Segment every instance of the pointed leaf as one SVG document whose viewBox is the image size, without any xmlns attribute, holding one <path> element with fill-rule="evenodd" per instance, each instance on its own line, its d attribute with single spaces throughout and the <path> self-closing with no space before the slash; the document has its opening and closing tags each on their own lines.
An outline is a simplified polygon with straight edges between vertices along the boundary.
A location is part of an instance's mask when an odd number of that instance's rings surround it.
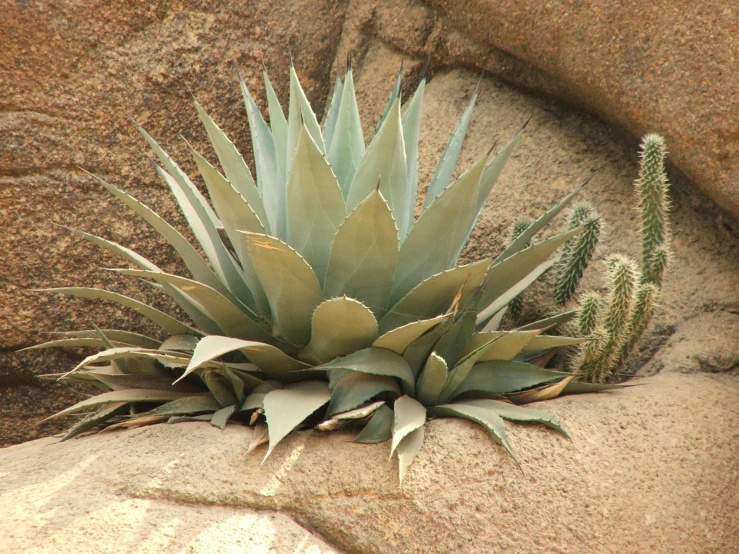
<svg viewBox="0 0 739 554">
<path fill-rule="evenodd" d="M 332 244 L 323 292 L 326 298 L 345 295 L 360 301 L 366 305 L 379 317 L 383 316 L 387 303 L 397 262 L 399 241 L 396 227 L 390 210 L 380 192 L 375 190 L 346 218 L 339 228 Z"/>
<path fill-rule="evenodd" d="M 480 187 L 477 198 L 476 207 L 476 221 L 482 211 L 490 193 L 498 179 L 502 171 L 517 145 L 522 137 L 523 129 L 521 129 L 513 138 L 509 143 L 505 145 L 485 167 L 480 180 Z"/>
<path fill-rule="evenodd" d="M 115 329 L 101 329 L 111 340 L 134 346 L 139 346 L 143 348 L 157 348 L 162 344 L 161 341 L 134 332 Z M 78 331 L 51 333 L 55 335 L 74 338 L 88 338 L 97 337 L 96 330 L 82 330 Z"/>
<path fill-rule="evenodd" d="M 212 425 L 222 430 L 224 429 L 228 421 L 237 409 L 237 405 L 232 405 L 222 408 L 214 413 L 210 421 Z"/>
<path fill-rule="evenodd" d="M 206 315 L 212 319 L 224 333 L 230 336 L 274 344 L 280 342 L 265 329 L 265 324 L 255 313 L 246 314 L 247 310 L 236 306 L 225 297 L 213 289 L 195 281 L 174 275 L 156 272 L 137 270 L 110 270 L 122 274 L 140 277 L 168 283 L 172 285 L 198 302 Z"/>
<path fill-rule="evenodd" d="M 201 332 L 180 322 L 174 318 L 144 303 L 114 292 L 96 288 L 74 287 L 60 287 L 62 288 L 44 289 L 37 289 L 38 292 L 50 292 L 60 294 L 66 294 L 78 297 L 87 298 L 94 298 L 114 302 L 126 307 L 133 309 L 156 324 L 170 334 L 188 334 L 201 335 Z"/>
<path fill-rule="evenodd" d="M 394 418 L 394 411 L 385 404 L 375 411 L 370 421 L 361 432 L 354 440 L 354 442 L 368 444 L 377 444 L 389 440 L 392 436 L 392 429 Z"/>
<path fill-rule="evenodd" d="M 356 426 L 358 420 L 367 420 L 376 410 L 385 405 L 385 400 L 380 400 L 346 412 L 339 413 L 317 425 L 315 429 L 322 431 L 332 431 L 339 430 L 344 428 Z"/>
<path fill-rule="evenodd" d="M 390 302 L 395 303 L 421 282 L 431 276 L 454 267 L 466 239 L 468 228 L 473 215 L 480 177 L 484 167 L 486 157 L 482 157 L 477 163 L 450 186 L 418 220 L 401 246 L 396 276 Z"/>
<path fill-rule="evenodd" d="M 191 197 L 189 189 L 181 188 L 179 184 L 171 175 L 157 166 L 155 166 L 159 174 L 168 185 L 179 204 L 194 234 L 206 255 L 217 276 L 226 286 L 232 295 L 231 301 L 249 293 L 242 270 L 224 244 L 217 230 L 223 228 L 222 222 L 218 221 L 218 227 L 208 218 L 203 208 L 195 199 Z"/>
<path fill-rule="evenodd" d="M 199 307 L 186 295 L 168 284 L 162 284 L 160 289 L 168 294 L 203 331 L 212 332 L 217 329 L 215 323 L 202 313 Z M 76 234 L 116 254 L 124 256 L 143 269 L 154 271 L 162 271 L 159 267 L 131 250 L 115 243 L 83 232 L 71 230 Z M 236 298 L 215 275 L 211 273 L 212 279 L 207 279 L 203 282 L 212 282 L 218 291 L 234 302 L 239 302 Z"/>
<path fill-rule="evenodd" d="M 355 174 L 346 197 L 347 209 L 352 210 L 363 201 L 378 187 L 387 202 L 398 225 L 401 242 L 408 233 L 412 222 L 408 217 L 409 212 L 408 204 L 415 202 L 406 180 L 407 168 L 399 101 L 396 101 L 382 127 L 369 146 Z"/>
<path fill-rule="evenodd" d="M 534 272 L 555 253 L 554 252 L 575 235 L 582 231 L 582 227 L 558 235 L 531 246 L 499 262 L 495 262 L 488 271 L 487 284 L 484 290 L 480 305 L 487 308 L 500 297 Z"/>
<path fill-rule="evenodd" d="M 401 66 L 397 75 L 393 87 L 390 92 L 385 106 L 376 126 L 374 134 L 376 136 L 380 131 L 384 122 L 387 118 L 396 102 L 400 100 L 403 75 L 403 64 L 401 60 Z"/>
<path fill-rule="evenodd" d="M 487 408 L 460 402 L 447 404 L 434 407 L 429 410 L 431 415 L 445 417 L 457 417 L 464 418 L 479 424 L 487 429 L 499 444 L 501 444 L 512 457 L 518 463 L 508 440 L 504 422 L 502 418 L 494 411 Z"/>
<path fill-rule="evenodd" d="M 405 394 L 394 402 L 394 410 L 395 414 L 393 426 L 393 436 L 390 457 L 402 440 L 412 432 L 424 426 L 426 419 L 426 408 L 416 400 Z"/>
<path fill-rule="evenodd" d="M 164 360 L 176 363 L 180 363 L 184 366 L 189 360 L 189 356 L 178 353 L 144 349 L 136 347 L 113 347 L 87 357 L 71 370 L 63 375 L 65 377 L 91 364 L 114 360 L 120 360 L 132 358 L 139 358 L 160 360 Z"/>
<path fill-rule="evenodd" d="M 396 353 L 386 349 L 371 347 L 314 368 L 329 371 L 345 369 L 369 374 L 394 377 L 400 379 L 404 390 L 413 392 L 415 379 L 411 370 L 406 361 Z"/>
<path fill-rule="evenodd" d="M 146 416 L 173 416 L 187 414 L 195 414 L 207 412 L 211 413 L 216 411 L 222 407 L 220 405 L 212 394 L 209 392 L 205 394 L 192 395 L 174 400 L 151 410 L 139 415 Z"/>
<path fill-rule="evenodd" d="M 433 351 L 427 360 L 424 368 L 421 373 L 417 387 L 417 400 L 426 406 L 432 406 L 436 403 L 448 378 L 448 370 L 446 362 L 443 358 Z"/>
<path fill-rule="evenodd" d="M 286 119 L 283 110 L 267 72 L 264 68 L 263 75 L 268 106 L 270 125 L 275 146 L 275 151 L 278 157 L 278 166 L 282 175 L 286 180 L 287 174 L 286 169 L 283 163 L 279 161 L 280 157 L 286 150 L 287 146 L 288 128 Z"/>
<path fill-rule="evenodd" d="M 446 313 L 461 290 L 464 294 L 480 285 L 484 278 L 490 264 L 489 258 L 480 261 L 453 268 L 431 276 L 419 284 L 394 305 L 380 321 L 380 332 L 384 333 L 417 320 L 431 318 Z"/>
<path fill-rule="evenodd" d="M 537 422 L 556 430 L 566 436 L 569 436 L 558 419 L 553 415 L 545 411 L 531 408 L 524 408 L 505 402 L 495 400 L 483 399 L 471 400 L 464 400 L 465 404 L 489 409 L 495 412 L 501 417 L 505 419 L 522 422 Z"/>
<path fill-rule="evenodd" d="M 290 125 L 290 132 L 294 131 L 292 118 L 294 111 L 298 116 L 298 121 L 302 120 L 308 131 L 321 152 L 325 154 L 326 151 L 321 132 L 315 113 L 308 100 L 299 81 L 297 74 L 293 65 L 291 63 L 290 74 L 290 114 L 291 118 Z M 293 100 L 296 100 L 297 111 L 293 107 Z"/>
<path fill-rule="evenodd" d="M 406 219 L 412 223 L 415 211 L 416 199 L 418 196 L 419 187 L 418 170 L 418 147 L 423 99 L 425 88 L 426 79 L 424 77 L 419 84 L 402 117 L 402 126 L 405 148 L 407 164 L 406 180 L 411 199 L 407 206 L 409 212 Z"/>
<path fill-rule="evenodd" d="M 172 226 L 149 208 L 125 192 L 99 178 L 95 177 L 98 182 L 123 203 L 140 216 L 160 234 L 175 250 L 179 254 L 188 270 L 192 275 L 194 279 L 225 293 L 227 289 L 187 239 Z M 90 240 L 91 235 L 83 234 Z M 131 260 L 139 265 L 139 261 Z"/>
<path fill-rule="evenodd" d="M 264 292 L 254 270 L 248 251 L 247 239 L 241 231 L 246 231 L 261 234 L 265 234 L 265 229 L 257 216 L 245 199 L 211 164 L 196 151 L 191 148 L 192 154 L 209 192 L 212 201 L 222 221 L 227 235 L 241 264 L 247 294 L 240 295 L 240 300 L 253 310 L 269 316 L 269 306 Z M 243 294 L 245 289 L 240 289 Z"/>
<path fill-rule="evenodd" d="M 347 195 L 355 173 L 365 153 L 365 146 L 356 99 L 352 72 L 351 67 L 347 72 L 341 94 L 340 105 L 336 113 L 335 127 L 332 137 L 331 145 L 328 149 L 328 158 L 337 176 L 344 198 Z"/>
<path fill-rule="evenodd" d="M 424 427 L 422 426 L 411 432 L 401 440 L 397 447 L 397 452 L 399 463 L 399 482 L 401 486 L 404 478 L 410 466 L 413 462 L 420 451 L 424 440 Z"/>
<path fill-rule="evenodd" d="M 354 372 L 338 382 L 332 393 L 331 399 L 327 411 L 327 417 L 335 414 L 352 410 L 381 394 L 397 398 L 402 393 L 395 379 L 391 377 L 372 375 L 358 372 Z"/>
<path fill-rule="evenodd" d="M 345 205 L 340 186 L 328 162 L 311 138 L 304 124 L 300 134 L 287 186 L 287 236 L 289 244 L 309 263 L 321 283 L 324 279 L 329 258 L 329 252 L 338 228 L 345 219 Z"/>
<path fill-rule="evenodd" d="M 424 203 L 424 210 L 428 209 L 433 203 L 447 188 L 458 159 L 478 94 L 480 85 L 478 83 L 477 87 L 473 93 L 468 106 L 462 116 L 441 157 L 436 170 L 429 185 Z M 477 192 L 475 192 L 475 200 L 477 197 Z"/>
<path fill-rule="evenodd" d="M 282 238 L 286 237 L 285 206 L 285 173 L 280 170 L 273 135 L 263 118 L 256 103 L 243 80 L 240 77 L 240 84 L 247 112 L 252 140 L 252 144 L 256 169 L 258 190 L 261 196 L 267 221 L 263 222 L 272 235 Z"/>
<path fill-rule="evenodd" d="M 435 326 L 447 319 L 448 315 L 442 315 L 434 318 L 418 320 L 387 332 L 374 341 L 373 346 L 388 349 L 396 352 L 402 355 L 411 343 Z"/>
<path fill-rule="evenodd" d="M 343 84 L 339 72 L 337 71 L 336 80 L 332 97 L 329 108 L 327 113 L 323 131 L 323 136 L 326 149 L 330 152 L 335 132 L 336 124 L 338 118 L 340 106 L 343 95 Z"/>
<path fill-rule="evenodd" d="M 202 393 L 207 392 L 202 388 L 187 382 L 173 383 L 172 377 L 161 375 L 129 374 L 108 374 L 94 370 L 89 370 L 84 373 L 94 376 L 98 380 L 113 390 L 140 389 L 160 390 L 191 393 Z"/>
<path fill-rule="evenodd" d="M 111 418 L 126 413 L 129 409 L 129 402 L 112 402 L 99 407 L 97 411 L 87 416 L 70 428 L 62 438 L 60 443 L 74 437 L 99 425 Z"/>
<path fill-rule="evenodd" d="M 577 316 L 578 312 L 576 309 L 571 311 L 546 318 L 518 328 L 519 331 L 536 330 L 544 330 L 561 325 L 573 319 Z"/>
<path fill-rule="evenodd" d="M 523 232 L 496 258 L 495 263 L 497 264 L 503 261 L 524 249 L 538 232 L 548 225 L 550 221 L 564 209 L 567 205 L 582 189 L 589 180 L 588 179 L 562 200 L 533 223 Z"/>
<path fill-rule="evenodd" d="M 318 306 L 312 316 L 312 326 L 311 341 L 306 350 L 313 355 L 318 363 L 324 363 L 340 356 L 344 356 L 365 348 L 372 346 L 378 334 L 377 322 L 371 310 L 356 300 L 345 297 L 329 299 Z"/>
<path fill-rule="evenodd" d="M 542 263 L 535 268 L 527 275 L 513 286 L 499 296 L 480 312 L 477 319 L 477 324 L 481 325 L 498 312 L 507 306 L 511 301 L 517 297 L 535 282 L 557 262 L 556 257 Z"/>
<path fill-rule="evenodd" d="M 280 379 L 290 372 L 308 367 L 306 364 L 292 358 L 279 349 L 271 345 L 259 342 L 241 340 L 229 337 L 211 335 L 205 337 L 198 343 L 185 373 L 179 378 L 181 379 L 207 363 L 231 352 L 240 351 L 266 375 L 271 378 Z"/>
<path fill-rule="evenodd" d="M 568 383 L 574 379 L 575 375 L 570 375 L 556 383 L 510 395 L 508 398 L 513 402 L 517 404 L 523 404 L 554 399 L 560 395 L 566 387 Z"/>
<path fill-rule="evenodd" d="M 264 410 L 269 430 L 269 448 L 265 458 L 270 454 L 278 443 L 308 417 L 330 401 L 330 392 L 327 383 L 319 381 L 304 381 L 287 385 L 284 389 L 272 391 L 264 397 Z"/>
<path fill-rule="evenodd" d="M 487 345 L 478 361 L 507 360 L 512 360 L 536 337 L 538 333 L 534 331 L 496 331 L 494 332 L 483 332 L 474 334 L 472 339 L 465 347 L 463 351 L 463 355 L 467 355 L 484 345 Z"/>
<path fill-rule="evenodd" d="M 311 331 L 311 316 L 322 300 L 320 283 L 307 261 L 286 243 L 271 236 L 248 234 L 249 250 L 255 269 L 269 300 L 274 323 L 283 335 L 298 348 L 309 344 Z"/>
<path fill-rule="evenodd" d="M 101 347 L 105 345 L 100 338 L 85 337 L 83 338 L 74 338 L 54 340 L 24 348 L 17 351 L 20 352 L 58 347 L 62 348 L 81 347 Z M 134 346 L 138 346 L 127 342 L 112 341 L 113 347 Z"/>
<path fill-rule="evenodd" d="M 87 409 L 110 403 L 130 402 L 165 402 L 193 395 L 190 393 L 183 393 L 171 391 L 139 389 L 130 389 L 126 390 L 114 391 L 101 394 L 77 403 L 47 418 L 43 421 L 74 413 Z"/>
<path fill-rule="evenodd" d="M 521 351 L 523 354 L 532 352 L 536 352 L 552 348 L 558 348 L 580 344 L 589 340 L 585 338 L 568 337 L 564 336 L 540 335 L 538 336 L 534 336 Z"/>
<path fill-rule="evenodd" d="M 267 219 L 261 199 L 250 171 L 243 158 L 233 143 L 214 122 L 196 99 L 195 104 L 200 119 L 204 126 L 227 179 L 250 206 L 262 226 L 267 225 Z"/>
<path fill-rule="evenodd" d="M 523 362 L 505 361 L 490 361 L 476 364 L 471 370 L 467 377 L 454 392 L 454 397 L 470 392 L 482 393 L 489 395 L 498 396 L 515 392 L 560 380 L 571 374 L 543 369 Z"/>
<path fill-rule="evenodd" d="M 221 228 L 220 222 L 212 209 L 208 204 L 204 197 L 186 175 L 179 167 L 149 134 L 140 125 L 133 123 L 156 154 L 161 164 L 165 167 L 166 171 L 156 166 L 160 173 L 165 173 L 171 177 L 172 183 L 166 183 L 172 188 L 174 184 L 173 192 L 188 221 L 196 214 L 215 228 Z"/>
</svg>

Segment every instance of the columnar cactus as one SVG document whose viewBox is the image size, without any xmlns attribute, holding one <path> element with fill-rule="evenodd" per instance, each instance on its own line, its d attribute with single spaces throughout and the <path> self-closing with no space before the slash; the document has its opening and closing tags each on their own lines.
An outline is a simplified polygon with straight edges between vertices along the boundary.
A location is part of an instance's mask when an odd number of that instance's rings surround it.
<svg viewBox="0 0 739 554">
<path fill-rule="evenodd" d="M 641 216 L 642 260 L 644 282 L 661 283 L 661 276 L 667 264 L 669 257 L 668 245 L 670 236 L 669 221 L 669 184 L 664 168 L 667 151 L 664 139 L 656 134 L 649 134 L 644 137 L 642 145 L 640 174 L 635 184 L 638 206 Z"/>
<path fill-rule="evenodd" d="M 664 169 L 666 150 L 664 139 L 657 134 L 648 134 L 644 139 L 642 146 L 640 175 L 635 183 L 637 203 L 641 218 L 642 266 L 640 272 L 634 261 L 619 255 L 610 257 L 607 262 L 607 275 L 609 295 L 602 326 L 593 327 L 599 316 L 599 304 L 594 295 L 583 296 L 578 322 L 581 336 L 590 338 L 590 342 L 582 346 L 572 365 L 574 371 L 592 381 L 603 381 L 624 361 L 643 334 L 653 314 L 660 292 L 663 276 L 670 259 L 669 200 L 669 184 Z M 585 239 L 585 231 L 577 240 Z"/>
<path fill-rule="evenodd" d="M 580 309 L 576 321 L 576 327 L 578 335 L 584 337 L 590 336 L 596 328 L 598 316 L 601 310 L 603 299 L 599 293 L 595 292 L 590 292 L 582 294 L 579 300 Z"/>
<path fill-rule="evenodd" d="M 565 246 L 558 265 L 554 294 L 555 302 L 562 307 L 572 297 L 583 274 L 595 251 L 601 232 L 601 225 L 600 216 L 595 208 L 588 201 L 582 201 L 572 209 L 568 222 L 569 229 L 574 229 L 584 225 L 584 231 L 570 241 Z"/>
<path fill-rule="evenodd" d="M 627 337 L 623 344 L 621 355 L 623 360 L 628 355 L 645 330 L 652 316 L 661 292 L 659 287 L 653 283 L 642 283 L 637 289 L 634 300 L 634 304 L 632 314 L 628 324 Z"/>
</svg>

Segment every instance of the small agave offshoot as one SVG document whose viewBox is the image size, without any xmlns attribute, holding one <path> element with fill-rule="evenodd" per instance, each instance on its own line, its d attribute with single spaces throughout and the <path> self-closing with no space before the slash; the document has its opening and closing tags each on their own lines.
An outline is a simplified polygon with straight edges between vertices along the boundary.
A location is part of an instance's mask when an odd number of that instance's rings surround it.
<svg viewBox="0 0 739 554">
<path fill-rule="evenodd" d="M 72 232 L 129 260 L 135 268 L 116 270 L 119 274 L 153 281 L 179 305 L 192 321 L 186 323 L 132 298 L 97 288 L 57 288 L 53 292 L 111 301 L 140 312 L 170 335 L 164 342 L 132 332 L 97 328 L 64 334 L 63 338 L 34 347 L 90 346 L 103 348 L 60 377 L 67 380 L 93 384 L 106 390 L 55 415 L 85 414 L 64 437 L 69 438 L 101 424 L 126 427 L 169 421 L 205 420 L 221 428 L 231 419 L 255 426 L 251 448 L 268 441 L 268 455 L 291 430 L 307 425 L 329 430 L 350 423 L 364 426 L 355 441 L 373 444 L 388 440 L 399 459 L 401 480 L 421 447 L 428 417 L 461 417 L 482 425 L 511 454 L 503 420 L 534 421 L 564 432 L 556 418 L 542 410 L 522 408 L 519 404 L 608 387 L 579 382 L 577 376 L 544 368 L 554 349 L 580 343 L 584 339 L 543 335 L 544 330 L 573 318 L 573 311 L 509 331 L 498 330 L 504 309 L 554 264 L 556 250 L 583 230 L 580 226 L 539 242 L 531 241 L 578 194 L 582 185 L 518 234 L 497 258 L 455 265 L 504 166 L 521 137 L 521 131 L 496 153 L 484 154 L 455 181 L 452 177 L 477 95 L 477 89 L 445 149 L 428 187 L 420 217 L 414 218 L 418 191 L 418 143 L 425 78 L 401 111 L 401 78 L 399 74 L 372 141 L 365 145 L 350 65 L 336 85 L 323 127 L 319 123 L 292 67 L 287 118 L 265 71 L 264 76 L 269 112 L 268 125 L 243 80 L 241 85 L 253 143 L 256 181 L 237 149 L 196 100 L 195 107 L 217 155 L 221 171 L 191 147 L 211 203 L 148 133 L 139 129 L 161 163 L 155 168 L 175 197 L 201 249 L 197 249 L 169 223 L 121 189 L 100 179 L 99 183 L 156 229 L 180 256 L 190 276 L 171 275 L 125 246 L 79 231 Z"/>
</svg>

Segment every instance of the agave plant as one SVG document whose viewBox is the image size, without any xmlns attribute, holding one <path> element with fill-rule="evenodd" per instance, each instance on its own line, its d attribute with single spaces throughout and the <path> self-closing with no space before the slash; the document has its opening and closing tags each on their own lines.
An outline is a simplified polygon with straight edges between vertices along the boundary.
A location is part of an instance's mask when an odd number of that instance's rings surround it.
<svg viewBox="0 0 739 554">
<path fill-rule="evenodd" d="M 256 427 L 251 448 L 268 441 L 267 456 L 290 431 L 305 425 L 331 430 L 349 423 L 364 426 L 355 441 L 371 444 L 391 439 L 391 452 L 398 452 L 401 480 L 422 445 L 425 421 L 430 417 L 463 417 L 482 425 L 511 454 L 503 420 L 536 421 L 565 433 L 555 416 L 517 405 L 562 394 L 607 388 L 578 382 L 575 376 L 543 367 L 555 349 L 584 339 L 543 335 L 545 329 L 574 317 L 572 311 L 507 332 L 497 329 L 506 306 L 553 265 L 555 251 L 583 230 L 580 226 L 535 243 L 531 240 L 577 195 L 582 185 L 516 235 L 497 258 L 455 265 L 495 183 L 521 136 L 521 131 L 494 155 L 489 151 L 455 180 L 451 179 L 478 93 L 477 89 L 443 153 L 416 218 L 418 183 L 418 141 L 425 81 L 421 81 L 402 113 L 400 74 L 371 142 L 365 145 L 350 65 L 337 83 L 322 127 L 291 67 L 289 109 L 286 118 L 265 70 L 264 77 L 270 118 L 267 124 L 243 79 L 241 83 L 253 144 L 256 181 L 238 150 L 196 100 L 194 105 L 209 137 L 223 173 L 193 148 L 192 153 L 213 205 L 148 133 L 139 129 L 159 160 L 156 169 L 175 197 L 200 247 L 199 251 L 161 217 L 116 186 L 100 180 L 100 184 L 155 228 L 180 256 L 190 276 L 172 275 L 126 247 L 81 231 L 72 232 L 129 260 L 136 268 L 112 270 L 120 274 L 152 281 L 178 304 L 192 321 L 186 323 L 132 298 L 97 288 L 58 288 L 51 292 L 111 301 L 138 311 L 170 335 L 165 341 L 122 330 L 93 329 L 67 333 L 62 338 L 34 347 L 87 346 L 102 348 L 60 378 L 97 385 L 105 391 L 55 415 L 85 414 L 64 437 L 68 438 L 101 424 L 123 427 L 169 421 L 206 420 L 221 428 L 230 420 L 240 420 Z"/>
</svg>

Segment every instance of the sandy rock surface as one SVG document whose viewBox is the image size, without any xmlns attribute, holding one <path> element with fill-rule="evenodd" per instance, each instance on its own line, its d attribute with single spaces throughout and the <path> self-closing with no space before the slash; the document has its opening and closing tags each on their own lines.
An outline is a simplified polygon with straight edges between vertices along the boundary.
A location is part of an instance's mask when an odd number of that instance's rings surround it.
<svg viewBox="0 0 739 554">
<path fill-rule="evenodd" d="M 265 446 L 247 456 L 250 429 L 230 424 L 223 432 L 205 423 L 165 425 L 78 438 L 64 443 L 48 438 L 0 450 L 0 536 L 5 552 L 81 552 L 121 551 L 140 552 L 334 552 L 327 544 L 346 553 L 608 553 L 620 554 L 652 552 L 731 554 L 739 549 L 739 468 L 736 463 L 739 452 L 739 382 L 728 375 L 687 375 L 665 372 L 627 390 L 600 395 L 569 396 L 545 403 L 570 431 L 572 441 L 538 426 L 508 425 L 521 468 L 482 429 L 466 421 L 442 419 L 428 423 L 426 443 L 400 490 L 398 486 L 396 461 L 388 462 L 389 445 L 350 444 L 351 434 L 299 432 L 284 441 L 262 465 Z M 325 543 L 290 521 L 287 515 L 324 538 Z M 281 516 L 255 510 L 280 510 Z M 247 538 L 260 547 L 245 548 Z"/>
</svg>

